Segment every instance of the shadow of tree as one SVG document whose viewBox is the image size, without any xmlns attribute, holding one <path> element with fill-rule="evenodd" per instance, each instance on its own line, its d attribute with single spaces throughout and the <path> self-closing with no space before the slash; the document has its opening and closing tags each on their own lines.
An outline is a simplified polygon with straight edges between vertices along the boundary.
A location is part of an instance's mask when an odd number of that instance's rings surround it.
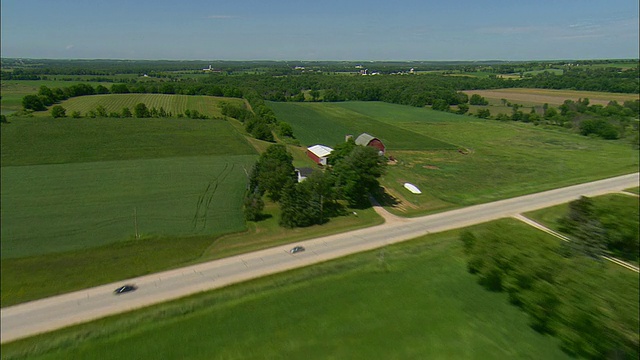
<svg viewBox="0 0 640 360">
<path fill-rule="evenodd" d="M 386 192 L 384 188 L 380 187 L 373 195 L 380 205 L 385 206 L 393 207 L 397 207 L 400 203 L 399 199 Z"/>
</svg>

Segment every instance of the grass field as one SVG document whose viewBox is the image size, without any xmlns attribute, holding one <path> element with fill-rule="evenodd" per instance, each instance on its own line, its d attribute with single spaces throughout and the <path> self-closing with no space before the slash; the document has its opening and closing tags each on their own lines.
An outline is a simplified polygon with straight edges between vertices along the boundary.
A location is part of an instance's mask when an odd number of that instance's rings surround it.
<svg viewBox="0 0 640 360">
<path fill-rule="evenodd" d="M 347 102 L 328 104 L 323 103 L 309 104 L 285 103 L 272 104 L 280 119 L 295 124 L 300 119 L 309 118 L 314 120 L 314 132 L 300 134 L 299 138 L 304 142 L 313 139 L 319 142 L 329 137 L 338 139 L 342 129 L 350 126 L 354 118 L 372 119 L 371 128 L 362 129 L 386 141 L 387 153 L 397 159 L 397 163 L 389 165 L 382 181 L 388 193 L 400 202 L 391 210 L 408 215 L 415 215 L 516 196 L 637 171 L 639 154 L 631 145 L 623 141 L 606 141 L 589 138 L 559 130 L 546 129 L 527 124 L 509 122 L 505 123 L 419 108 L 375 102 Z M 414 183 L 424 194 L 414 196 L 403 188 L 404 181 Z M 404 136 L 400 137 L 387 136 L 386 131 Z M 438 147 L 431 144 L 452 144 Z M 298 136 L 296 125 L 293 132 Z"/>
<path fill-rule="evenodd" d="M 122 160 L 218 155 L 245 155 L 256 154 L 252 146 L 228 122 L 220 120 L 166 119 L 113 119 L 99 118 L 93 119 L 11 118 L 11 124 L 2 124 L 1 141 L 1 166 L 15 166 Z"/>
<path fill-rule="evenodd" d="M 468 273 L 456 231 L 429 236 L 406 243 L 242 284 L 44 335 L 2 345 L 3 358 L 14 359 L 24 355 L 31 359 L 53 359 L 86 358 L 117 359 L 125 352 L 130 359 L 173 359 L 332 358 L 431 358 L 482 359 L 493 358 L 550 359 L 568 359 L 551 337 L 538 334 L 529 327 L 527 316 L 514 306 L 509 305 L 506 294 L 487 292 L 478 285 L 474 276 Z M 629 284 L 628 274 L 618 274 L 614 268 L 611 275 L 624 277 Z"/>
<path fill-rule="evenodd" d="M 211 235 L 240 231 L 245 228 L 241 210 L 242 194 L 245 190 L 246 172 L 255 160 L 255 150 L 225 121 L 215 120 L 204 121 L 184 119 L 127 119 L 50 119 L 16 119 L 2 126 L 2 258 L 14 258 L 54 252 L 61 252 L 99 246 L 111 242 L 124 240 L 134 235 L 136 220 L 139 234 L 154 235 L 190 235 L 206 233 Z M 32 226 L 36 218 L 39 226 Z"/>
<path fill-rule="evenodd" d="M 456 149 L 454 145 L 420 134 L 413 133 L 409 130 L 398 128 L 381 121 L 381 117 L 390 115 L 393 111 L 410 116 L 409 114 L 420 114 L 412 112 L 413 108 L 409 107 L 375 102 L 362 103 L 361 107 L 371 109 L 370 113 L 363 113 L 351 103 L 286 103 L 273 102 L 269 103 L 280 120 L 288 123 L 293 127 L 295 136 L 303 144 L 307 146 L 322 144 L 332 147 L 345 141 L 345 135 L 352 135 L 356 137 L 362 133 L 366 132 L 381 139 L 387 146 L 395 149 L 412 150 Z"/>
<path fill-rule="evenodd" d="M 90 248 L 133 237 L 137 221 L 138 233 L 148 235 L 180 236 L 200 234 L 216 235 L 245 229 L 241 201 L 245 189 L 246 175 L 243 169 L 250 169 L 255 159 L 255 155 L 212 156 L 116 161 L 54 165 L 2 167 L 2 259 L 13 258 Z M 32 226 L 36 218 L 38 226 Z"/>
<path fill-rule="evenodd" d="M 110 87 L 112 83 L 96 82 L 74 81 L 48 80 L 9 80 L 0 82 L 0 87 L 2 95 L 0 102 L 0 109 L 2 114 L 9 114 L 23 110 L 22 109 L 22 98 L 27 95 L 37 94 L 40 86 L 46 86 L 50 88 L 54 88 L 56 87 L 63 88 L 82 83 L 84 84 L 88 84 L 94 87 L 99 84 L 101 84 L 106 87 Z"/>
</svg>

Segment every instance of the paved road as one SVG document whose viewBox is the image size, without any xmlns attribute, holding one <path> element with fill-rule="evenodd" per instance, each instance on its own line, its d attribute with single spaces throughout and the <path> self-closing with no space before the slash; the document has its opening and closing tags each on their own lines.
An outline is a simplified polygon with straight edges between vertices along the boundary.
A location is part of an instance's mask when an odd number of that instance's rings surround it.
<svg viewBox="0 0 640 360">
<path fill-rule="evenodd" d="M 389 221 L 383 225 L 300 242 L 308 250 L 292 255 L 288 251 L 293 245 L 281 246 L 178 269 L 145 276 L 1 309 L 1 343 L 37 334 L 154 304 L 258 277 L 280 272 L 411 239 L 423 235 L 476 224 L 574 200 L 582 195 L 595 196 L 639 185 L 639 173 L 604 180 L 460 209 L 418 218 Z M 113 294 L 113 289 L 125 283 L 134 283 L 139 287 L 137 291 L 117 296 Z"/>
</svg>

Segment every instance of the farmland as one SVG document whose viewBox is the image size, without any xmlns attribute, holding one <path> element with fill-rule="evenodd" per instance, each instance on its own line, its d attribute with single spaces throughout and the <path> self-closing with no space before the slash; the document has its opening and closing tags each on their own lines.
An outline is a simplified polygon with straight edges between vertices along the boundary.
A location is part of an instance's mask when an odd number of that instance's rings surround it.
<svg viewBox="0 0 640 360">
<path fill-rule="evenodd" d="M 264 219 L 257 222 L 244 222 L 241 203 L 249 171 L 259 152 L 271 143 L 247 138 L 243 122 L 221 118 L 220 102 L 251 103 L 250 99 L 229 98 L 143 93 L 76 96 L 56 104 L 83 117 L 51 119 L 49 111 L 12 116 L 2 127 L 2 307 L 52 295 L 217 258 L 380 223 L 373 209 L 348 209 L 348 214 L 309 228 L 285 229 L 279 225 L 279 205 L 267 200 Z M 435 357 L 526 357 L 565 358 L 554 339 L 533 332 L 524 313 L 507 305 L 504 294 L 482 292 L 464 266 L 457 231 L 418 239 L 409 243 L 244 284 L 3 346 L 3 356 L 36 349 L 32 355 L 47 358 L 94 358 L 96 353 L 118 355 L 105 350 L 118 347 L 137 359 L 169 354 L 179 358 L 210 358 L 214 352 L 222 357 L 258 357 L 282 354 L 282 343 L 292 355 L 305 354 L 321 358 L 358 352 L 366 356 L 413 357 L 417 354 Z M 393 99 L 384 82 L 412 84 L 411 90 L 397 97 L 398 104 L 377 101 L 303 102 L 268 101 L 278 120 L 289 123 L 302 146 L 288 145 L 297 165 L 309 166 L 304 147 L 318 143 L 333 146 L 344 141 L 345 135 L 367 132 L 383 140 L 393 158 L 380 182 L 386 191 L 379 198 L 393 213 L 415 216 L 637 171 L 639 154 L 626 139 L 609 141 L 577 135 L 566 129 L 481 119 L 415 106 L 399 105 L 418 91 L 431 92 L 420 77 L 335 77 L 324 74 L 320 86 L 321 101 L 344 78 L 354 86 L 337 87 L 340 97 L 368 86 Z M 589 98 L 593 104 L 637 99 L 637 94 L 626 95 L 562 90 L 511 89 L 469 91 L 487 97 L 491 108 L 510 112 L 501 99 L 529 106 L 558 105 L 566 99 Z M 254 82 L 258 96 L 271 95 L 264 84 L 294 79 L 284 76 L 259 82 L 271 72 L 265 70 L 255 77 L 191 74 L 175 79 L 176 93 L 216 94 L 214 87 L 241 89 L 241 81 Z M 134 108 L 138 102 L 173 113 L 171 118 L 89 118 L 85 115 L 100 106 L 109 113 Z M 63 87 L 70 83 L 39 81 L 16 82 L 7 99 L 3 80 L 2 112 L 13 112 L 20 96 L 36 92 L 39 85 Z M 605 275 L 614 279 L 611 292 L 637 291 L 637 279 L 607 267 Z M 540 236 L 518 226 L 508 232 L 513 238 L 536 239 Z M 176 117 L 189 108 L 215 119 L 197 120 Z M 164 82 L 165 78 L 137 79 L 131 75 L 127 86 Z M 405 181 L 418 185 L 422 195 L 409 194 L 402 186 Z M 210 87 L 200 92 L 187 92 L 201 80 Z M 638 318 L 630 306 L 627 318 Z M 315 97 L 305 88 L 308 100 Z"/>
<path fill-rule="evenodd" d="M 240 202 L 246 177 L 245 169 L 250 167 L 255 158 L 254 149 L 225 121 L 170 120 L 68 119 L 19 119 L 2 129 L 2 143 L 2 250 L 2 258 L 14 258 L 94 247 L 130 238 L 136 233 L 133 227 L 134 213 L 141 235 L 192 235 L 206 233 L 211 235 L 244 230 Z M 38 228 L 32 226 L 34 217 L 40 219 Z"/>
<path fill-rule="evenodd" d="M 186 110 L 195 110 L 210 117 L 222 117 L 219 106 L 220 101 L 239 103 L 243 100 L 202 96 L 174 95 L 156 94 L 109 94 L 105 95 L 98 95 L 73 98 L 65 101 L 61 105 L 69 112 L 78 111 L 83 114 L 96 109 L 99 105 L 104 106 L 107 112 L 120 112 L 125 106 L 133 111 L 136 104 L 143 103 L 149 108 L 163 109 L 175 115 L 181 114 Z"/>
<path fill-rule="evenodd" d="M 629 101 L 638 100 L 638 94 L 616 94 L 603 92 L 563 90 L 518 88 L 516 89 L 475 90 L 469 91 L 465 91 L 468 95 L 477 94 L 487 99 L 490 105 L 500 106 L 503 98 L 513 103 L 517 103 L 528 107 L 533 106 L 541 106 L 545 103 L 555 106 L 560 105 L 566 100 L 575 100 L 588 98 L 591 104 L 607 105 L 611 101 L 616 101 L 621 104 L 625 101 Z"/>
<path fill-rule="evenodd" d="M 375 102 L 345 102 L 341 103 L 302 104 L 286 103 L 275 104 L 274 109 L 280 119 L 291 123 L 302 142 L 309 145 L 323 141 L 331 145 L 342 140 L 341 131 L 352 128 L 354 123 L 363 124 L 359 131 L 366 131 L 386 141 L 388 154 L 399 160 L 389 166 L 382 182 L 389 194 L 400 202 L 389 209 L 407 215 L 414 215 L 485 202 L 636 171 L 638 164 L 638 152 L 625 141 L 603 141 L 565 132 L 519 123 L 505 123 L 419 108 Z M 409 181 L 424 191 L 422 195 L 409 194 L 401 185 Z M 316 119 L 308 127 L 316 127 L 308 135 L 303 122 L 305 118 Z M 323 117 L 333 119 L 326 132 L 321 130 Z M 396 138 L 387 134 L 402 134 Z"/>
</svg>

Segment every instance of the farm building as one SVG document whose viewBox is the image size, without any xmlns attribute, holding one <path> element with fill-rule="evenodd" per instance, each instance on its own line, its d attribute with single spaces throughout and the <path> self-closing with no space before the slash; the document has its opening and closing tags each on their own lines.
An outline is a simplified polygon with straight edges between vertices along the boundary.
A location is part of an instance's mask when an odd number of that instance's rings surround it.
<svg viewBox="0 0 640 360">
<path fill-rule="evenodd" d="M 371 135 L 366 133 L 362 133 L 361 135 L 356 138 L 355 142 L 357 145 L 366 146 L 370 146 L 378 149 L 380 155 L 384 155 L 385 153 L 385 146 L 380 139 L 377 138 Z"/>
<path fill-rule="evenodd" d="M 307 148 L 307 155 L 319 165 L 327 165 L 327 159 L 329 155 L 333 150 L 332 148 L 322 145 L 315 145 Z"/>
</svg>

